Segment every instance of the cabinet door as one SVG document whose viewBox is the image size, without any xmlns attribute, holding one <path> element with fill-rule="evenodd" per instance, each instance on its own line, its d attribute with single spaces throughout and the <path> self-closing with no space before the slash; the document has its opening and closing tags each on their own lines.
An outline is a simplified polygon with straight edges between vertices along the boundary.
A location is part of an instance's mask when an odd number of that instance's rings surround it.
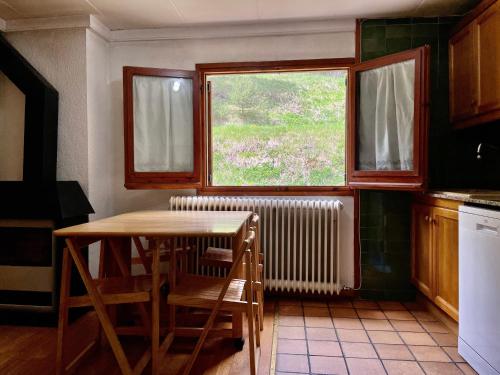
<svg viewBox="0 0 500 375">
<path fill-rule="evenodd" d="M 458 320 L 458 307 L 459 303 L 458 298 L 458 211 L 435 207 L 433 208 L 432 223 L 434 257 L 434 302 L 452 317 L 453 319 Z"/>
<path fill-rule="evenodd" d="M 478 111 L 481 113 L 490 111 L 500 109 L 500 3 L 498 0 L 476 20 L 476 36 L 478 59 Z"/>
<path fill-rule="evenodd" d="M 449 48 L 450 112 L 450 120 L 453 122 L 469 117 L 475 114 L 477 110 L 476 89 L 476 80 L 477 74 L 474 51 L 474 32 L 473 25 L 469 25 L 450 39 Z"/>
<path fill-rule="evenodd" d="M 412 281 L 421 292 L 428 297 L 432 298 L 432 260 L 431 221 L 431 207 L 426 205 L 414 204 L 412 207 L 412 267 L 411 271 L 412 275 Z"/>
</svg>

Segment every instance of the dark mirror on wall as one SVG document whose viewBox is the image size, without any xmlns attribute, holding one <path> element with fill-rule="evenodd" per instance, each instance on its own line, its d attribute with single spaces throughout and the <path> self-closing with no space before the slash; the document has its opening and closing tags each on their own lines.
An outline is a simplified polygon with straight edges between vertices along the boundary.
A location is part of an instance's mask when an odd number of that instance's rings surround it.
<svg viewBox="0 0 500 375">
<path fill-rule="evenodd" d="M 23 172 L 24 148 L 25 114 L 26 96 L 4 73 L 0 72 L 0 181 L 23 181 Z"/>
<path fill-rule="evenodd" d="M 21 181 L 32 184 L 44 184 L 56 181 L 57 151 L 58 101 L 58 91 L 0 34 L 0 177 L 0 181 Z"/>
</svg>

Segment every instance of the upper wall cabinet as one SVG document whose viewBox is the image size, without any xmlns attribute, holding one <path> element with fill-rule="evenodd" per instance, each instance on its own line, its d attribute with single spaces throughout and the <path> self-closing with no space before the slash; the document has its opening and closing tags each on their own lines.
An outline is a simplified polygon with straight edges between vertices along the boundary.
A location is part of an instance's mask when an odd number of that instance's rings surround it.
<svg viewBox="0 0 500 375">
<path fill-rule="evenodd" d="M 500 119 L 500 65 L 497 61 L 500 61 L 500 1 L 492 2 L 488 0 L 489 6 L 485 6 L 486 2 L 481 3 L 477 10 L 472 12 L 475 17 L 463 26 L 450 38 L 449 45 L 450 107 L 450 119 L 456 128 L 464 127 L 492 121 Z"/>
<path fill-rule="evenodd" d="M 348 180 L 349 186 L 356 188 L 418 190 L 425 188 L 427 169 L 427 146 L 429 54 L 429 46 L 415 49 L 375 59 L 355 65 L 351 71 L 349 89 L 349 139 Z"/>
<path fill-rule="evenodd" d="M 124 67 L 123 72 L 124 96 L 125 186 L 132 189 L 173 188 L 195 188 L 200 186 L 200 146 L 199 95 L 197 72 L 188 71 L 131 67 Z"/>
</svg>

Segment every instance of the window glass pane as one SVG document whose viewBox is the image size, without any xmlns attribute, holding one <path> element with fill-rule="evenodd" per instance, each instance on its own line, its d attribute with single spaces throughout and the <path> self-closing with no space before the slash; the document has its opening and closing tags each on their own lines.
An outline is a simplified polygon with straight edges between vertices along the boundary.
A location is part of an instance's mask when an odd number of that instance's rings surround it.
<svg viewBox="0 0 500 375">
<path fill-rule="evenodd" d="M 134 171 L 139 172 L 193 172 L 193 84 L 191 79 L 166 77 L 133 76 L 134 144 Z"/>
<path fill-rule="evenodd" d="M 211 88 L 212 186 L 334 186 L 345 185 L 345 151 L 346 69 L 325 71 L 236 74 L 213 75 L 209 77 Z"/>
<path fill-rule="evenodd" d="M 357 170 L 413 170 L 414 107 L 415 61 L 411 60 L 358 73 L 358 97 L 357 134 L 358 147 Z"/>
</svg>

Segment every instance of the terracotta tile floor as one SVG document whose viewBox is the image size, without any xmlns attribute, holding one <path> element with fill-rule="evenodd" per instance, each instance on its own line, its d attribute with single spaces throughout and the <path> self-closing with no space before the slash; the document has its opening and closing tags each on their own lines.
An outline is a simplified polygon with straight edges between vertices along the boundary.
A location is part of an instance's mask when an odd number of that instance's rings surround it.
<svg viewBox="0 0 500 375">
<path fill-rule="evenodd" d="M 421 374 L 475 374 L 471 367 L 461 358 L 457 351 L 457 337 L 431 314 L 414 303 L 405 304 L 391 301 L 340 300 L 332 302 L 292 299 L 283 299 L 278 302 L 277 326 L 276 375 L 307 374 L 327 374 L 368 375 L 387 374 L 392 375 Z"/>
</svg>

